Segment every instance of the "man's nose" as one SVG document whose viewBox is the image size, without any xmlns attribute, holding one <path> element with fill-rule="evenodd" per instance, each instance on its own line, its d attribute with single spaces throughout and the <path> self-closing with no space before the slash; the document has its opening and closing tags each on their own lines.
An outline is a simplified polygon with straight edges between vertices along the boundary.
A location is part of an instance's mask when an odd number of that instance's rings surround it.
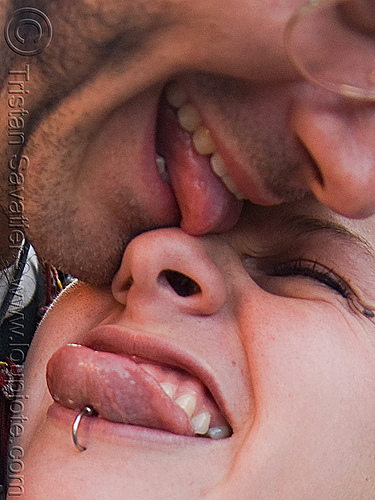
<svg viewBox="0 0 375 500">
<path fill-rule="evenodd" d="M 116 300 L 134 311 L 136 309 L 142 316 L 142 309 L 154 310 L 157 315 L 163 309 L 171 311 L 195 315 L 212 315 L 219 311 L 225 302 L 226 298 L 226 288 L 223 276 L 218 267 L 213 263 L 200 239 L 188 235 L 178 228 L 170 228 L 147 232 L 137 237 L 128 245 L 120 268 L 113 281 L 112 292 Z"/>
<path fill-rule="evenodd" d="M 375 212 L 375 104 L 351 103 L 343 101 L 332 106 L 303 104 L 294 112 L 293 123 L 294 132 L 307 149 L 316 166 L 316 172 L 312 174 L 308 180 L 309 187 L 317 199 L 339 214 L 349 217 L 356 218 L 367 217 Z"/>
</svg>

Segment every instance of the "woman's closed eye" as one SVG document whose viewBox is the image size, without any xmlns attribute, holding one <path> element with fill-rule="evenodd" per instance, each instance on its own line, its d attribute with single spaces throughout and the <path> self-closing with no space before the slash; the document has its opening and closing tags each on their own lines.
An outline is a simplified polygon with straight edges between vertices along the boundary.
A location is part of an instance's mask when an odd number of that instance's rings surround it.
<svg viewBox="0 0 375 500">
<path fill-rule="evenodd" d="M 270 274 L 272 276 L 284 277 L 293 276 L 305 276 L 314 279 L 331 288 L 347 299 L 350 299 L 355 293 L 350 284 L 334 270 L 316 261 L 307 259 L 299 258 L 301 259 L 295 259 L 276 264 Z"/>
<path fill-rule="evenodd" d="M 337 271 L 322 264 L 317 261 L 303 258 L 299 258 L 281 262 L 276 264 L 267 274 L 272 277 L 295 277 L 299 276 L 311 278 L 333 290 L 347 300 L 351 308 L 369 318 L 374 318 L 375 316 L 373 309 L 365 304 L 347 280 L 342 277 Z"/>
</svg>

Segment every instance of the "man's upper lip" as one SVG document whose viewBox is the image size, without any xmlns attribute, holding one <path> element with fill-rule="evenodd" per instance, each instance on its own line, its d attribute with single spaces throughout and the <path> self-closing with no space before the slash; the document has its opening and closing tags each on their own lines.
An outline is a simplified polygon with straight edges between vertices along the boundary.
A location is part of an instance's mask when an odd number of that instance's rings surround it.
<svg viewBox="0 0 375 500">
<path fill-rule="evenodd" d="M 247 199 L 256 204 L 266 206 L 279 205 L 283 200 L 271 193 L 264 185 L 263 180 L 254 169 L 250 170 L 246 162 L 240 162 L 225 143 L 216 131 L 215 120 L 205 109 L 203 104 L 196 89 L 194 89 L 187 79 L 175 79 L 189 97 L 189 101 L 196 107 L 206 126 L 209 130 L 214 140 L 216 146 L 225 163 L 228 173 L 239 189 L 243 193 Z"/>
<path fill-rule="evenodd" d="M 205 385 L 210 392 L 223 415 L 231 426 L 233 428 L 234 415 L 232 415 L 228 406 L 227 401 L 221 389 L 220 384 L 211 366 L 206 362 L 190 352 L 177 346 L 173 342 L 151 334 L 116 325 L 103 325 L 95 328 L 88 333 L 84 343 L 88 347 L 101 351 L 110 352 L 129 357 L 133 356 L 144 360 L 182 369 L 198 379 Z"/>
</svg>

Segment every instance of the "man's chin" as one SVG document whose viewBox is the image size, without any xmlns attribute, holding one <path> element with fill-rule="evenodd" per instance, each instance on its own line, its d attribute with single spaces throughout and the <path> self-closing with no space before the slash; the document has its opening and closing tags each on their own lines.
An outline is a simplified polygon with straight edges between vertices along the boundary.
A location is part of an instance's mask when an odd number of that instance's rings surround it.
<svg viewBox="0 0 375 500">
<path fill-rule="evenodd" d="M 46 263 L 52 265 L 64 273 L 95 286 L 105 286 L 110 284 L 112 279 L 120 265 L 124 250 L 134 234 L 127 235 L 127 237 L 121 238 L 113 231 L 109 230 L 101 232 L 87 228 L 84 230 L 76 228 L 69 231 L 63 230 L 56 235 L 56 228 L 52 228 L 50 231 L 46 230 L 43 235 L 39 232 L 35 234 L 31 232 L 30 239 L 40 259 Z M 45 227 L 49 227 L 48 223 Z"/>
</svg>

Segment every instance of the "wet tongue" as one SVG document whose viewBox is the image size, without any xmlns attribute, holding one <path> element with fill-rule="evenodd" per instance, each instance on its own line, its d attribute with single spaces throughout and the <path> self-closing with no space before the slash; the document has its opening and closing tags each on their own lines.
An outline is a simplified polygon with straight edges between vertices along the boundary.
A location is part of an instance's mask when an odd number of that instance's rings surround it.
<svg viewBox="0 0 375 500">
<path fill-rule="evenodd" d="M 138 364 L 130 359 L 116 354 L 98 351 L 79 345 L 68 345 L 59 349 L 51 358 L 47 367 L 47 384 L 52 397 L 65 407 L 80 411 L 85 407 L 91 405 L 97 412 L 99 417 L 115 422 L 135 425 L 163 430 L 182 435 L 193 436 L 194 432 L 187 415 L 163 390 L 158 382 L 148 371 L 144 369 L 145 365 Z"/>
<path fill-rule="evenodd" d="M 230 229 L 237 222 L 241 209 L 242 204 L 224 185 L 221 181 L 213 172 L 210 166 L 208 157 L 198 154 L 193 147 L 191 134 L 183 130 L 179 125 L 174 110 L 162 101 L 160 107 L 158 127 L 157 152 L 165 158 L 175 195 L 177 199 L 182 216 L 181 227 L 188 232 L 196 235 L 211 232 L 220 232 Z"/>
</svg>

